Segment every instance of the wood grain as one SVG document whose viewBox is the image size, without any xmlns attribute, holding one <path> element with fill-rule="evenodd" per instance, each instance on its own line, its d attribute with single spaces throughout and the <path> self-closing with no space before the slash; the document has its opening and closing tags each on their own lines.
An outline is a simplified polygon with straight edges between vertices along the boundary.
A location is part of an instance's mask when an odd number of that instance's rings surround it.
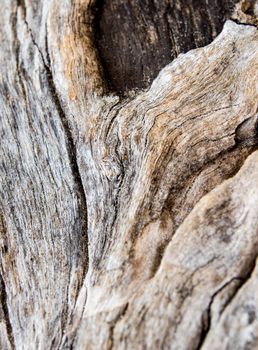
<svg viewBox="0 0 258 350">
<path fill-rule="evenodd" d="M 89 0 L 41 1 L 4 0 L 0 10 L 1 25 L 0 86 L 1 135 L 0 166 L 0 349 L 226 349 L 257 349 L 257 343 L 257 226 L 258 141 L 257 137 L 258 59 L 257 1 L 241 1 L 233 10 L 229 2 L 210 3 L 201 8 L 199 2 L 173 2 L 180 5 L 172 16 L 183 16 L 183 25 L 190 30 L 183 41 L 177 21 L 167 18 L 160 21 L 166 2 L 147 4 L 139 13 L 140 2 L 126 2 L 114 16 L 114 27 L 108 28 L 111 8 L 119 2 L 101 4 L 102 10 L 94 12 L 98 3 Z M 183 53 L 156 62 L 153 57 L 155 52 L 168 49 L 167 35 L 158 34 L 166 41 L 161 46 L 145 41 L 146 28 L 136 18 L 140 14 L 147 18 L 148 24 L 160 29 L 166 22 L 177 38 L 176 50 Z M 130 79 L 124 71 L 112 76 L 111 69 L 130 68 L 132 53 L 136 60 L 143 60 L 143 50 L 148 53 L 143 64 L 148 80 L 141 80 L 143 74 L 138 62 Z M 135 23 L 135 48 L 129 55 L 123 50 L 126 25 Z M 197 27 L 188 25 L 188 10 L 192 5 L 199 20 Z M 122 41 L 117 40 L 117 47 L 108 39 L 117 26 L 121 28 Z M 101 56 L 107 41 L 111 43 L 105 54 L 113 56 L 108 69 Z M 124 7 L 129 8 L 128 21 L 123 20 Z M 111 90 L 108 81 L 119 77 Z M 222 27 L 227 12 L 230 17 Z M 120 68 L 116 57 L 120 54 Z M 130 88 L 145 87 L 139 91 Z M 133 17 L 134 6 L 138 15 Z"/>
<path fill-rule="evenodd" d="M 105 69 L 105 76 L 109 84 L 109 88 L 120 94 L 126 93 L 134 88 L 147 88 L 162 68 L 181 53 L 185 53 L 191 49 L 209 44 L 221 31 L 225 20 L 231 16 L 236 1 L 232 0 L 200 1 L 184 0 L 176 1 L 168 0 L 160 1 L 146 0 L 142 1 L 120 0 L 110 1 L 97 1 L 95 19 L 96 43 L 102 64 Z"/>
</svg>

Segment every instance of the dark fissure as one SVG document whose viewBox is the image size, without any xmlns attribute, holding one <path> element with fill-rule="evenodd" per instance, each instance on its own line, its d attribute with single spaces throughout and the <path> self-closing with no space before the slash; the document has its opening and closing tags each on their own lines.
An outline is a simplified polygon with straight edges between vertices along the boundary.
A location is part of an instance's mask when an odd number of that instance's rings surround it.
<svg viewBox="0 0 258 350">
<path fill-rule="evenodd" d="M 147 88 L 161 69 L 181 53 L 185 53 L 191 49 L 204 46 L 210 43 L 221 31 L 224 23 L 232 14 L 236 0 L 96 0 L 93 10 L 95 19 L 95 44 L 97 48 L 108 90 L 125 96 L 130 90 Z"/>
</svg>

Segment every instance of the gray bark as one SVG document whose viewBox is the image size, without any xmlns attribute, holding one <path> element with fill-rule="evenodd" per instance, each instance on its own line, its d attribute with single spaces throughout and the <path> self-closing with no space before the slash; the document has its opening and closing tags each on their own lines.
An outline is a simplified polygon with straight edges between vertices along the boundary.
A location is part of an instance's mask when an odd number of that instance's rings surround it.
<svg viewBox="0 0 258 350">
<path fill-rule="evenodd" d="M 114 49 L 114 61 L 110 67 L 110 54 L 103 45 L 107 39 L 97 36 L 96 31 L 107 31 L 107 38 L 112 37 L 106 18 L 96 13 L 96 3 L 89 0 L 48 1 L 2 0 L 0 35 L 0 113 L 1 117 L 0 178 L 0 349 L 7 349 L 229 349 L 258 349 L 258 272 L 257 268 L 258 244 L 258 139 L 257 135 L 258 99 L 258 35 L 257 26 L 258 4 L 254 1 L 242 1 L 229 11 L 222 31 L 208 32 L 209 45 L 204 46 L 204 18 L 186 11 L 197 27 L 200 19 L 201 27 L 192 34 L 198 36 L 193 47 L 202 46 L 187 52 L 174 26 L 170 28 L 177 39 L 177 43 L 170 42 L 173 61 L 165 66 L 167 58 L 156 61 L 160 71 L 157 77 L 148 57 L 143 62 L 148 79 L 140 81 L 138 70 L 120 91 L 123 75 L 117 80 L 116 62 L 125 39 Z M 154 53 L 157 44 L 156 40 L 144 49 Z M 120 68 L 126 64 L 125 54 L 121 51 Z M 175 47 L 185 53 L 173 56 Z M 226 19 L 224 15 L 216 23 L 221 26 Z M 145 87 L 142 91 L 128 90 L 133 87 Z M 184 1 L 175 1 L 175 5 L 185 6 Z M 216 21 L 209 18 L 209 29 Z M 106 72 L 113 83 L 105 81 Z M 154 20 L 154 29 L 160 25 Z M 108 56 L 109 67 L 104 65 Z M 103 22 L 96 25 L 96 18 Z"/>
</svg>

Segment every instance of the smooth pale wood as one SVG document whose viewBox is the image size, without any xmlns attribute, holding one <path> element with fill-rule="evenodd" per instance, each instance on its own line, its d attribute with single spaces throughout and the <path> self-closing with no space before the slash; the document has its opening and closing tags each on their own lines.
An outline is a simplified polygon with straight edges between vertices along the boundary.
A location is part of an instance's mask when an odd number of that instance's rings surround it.
<svg viewBox="0 0 258 350">
<path fill-rule="evenodd" d="M 257 349 L 257 288 L 258 220 L 257 211 L 258 195 L 257 112 L 258 90 L 258 35 L 255 3 L 248 7 L 242 0 L 232 19 L 225 23 L 222 33 L 209 45 L 180 55 L 162 70 L 149 88 L 140 92 L 132 92 L 124 100 L 114 94 L 106 95 L 106 88 L 94 42 L 92 10 L 93 2 L 86 0 L 29 2 L 4 0 L 0 10 L 1 25 L 0 86 L 1 135 L 0 160 L 0 204 L 0 345 L 1 349 L 199 349 Z M 244 3 L 250 13 L 244 13 Z"/>
</svg>

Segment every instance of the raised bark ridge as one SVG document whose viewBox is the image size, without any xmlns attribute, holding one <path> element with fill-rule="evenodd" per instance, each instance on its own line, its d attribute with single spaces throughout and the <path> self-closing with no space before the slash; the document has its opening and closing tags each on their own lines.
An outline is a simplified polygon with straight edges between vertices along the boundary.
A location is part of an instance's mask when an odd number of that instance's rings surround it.
<svg viewBox="0 0 258 350">
<path fill-rule="evenodd" d="M 0 30 L 3 53 L 0 58 L 1 154 L 0 279 L 0 348 L 37 349 L 64 348 L 89 349 L 131 348 L 208 349 L 241 349 L 257 347 L 256 259 L 257 255 L 257 126 L 258 36 L 255 2 L 242 1 L 235 12 L 233 21 L 227 21 L 222 32 L 210 45 L 181 55 L 162 70 L 149 89 L 122 100 L 114 95 L 103 95 L 106 88 L 94 43 L 91 1 L 80 0 L 63 3 L 59 1 L 32 3 L 5 0 L 0 12 L 3 24 Z"/>
</svg>

